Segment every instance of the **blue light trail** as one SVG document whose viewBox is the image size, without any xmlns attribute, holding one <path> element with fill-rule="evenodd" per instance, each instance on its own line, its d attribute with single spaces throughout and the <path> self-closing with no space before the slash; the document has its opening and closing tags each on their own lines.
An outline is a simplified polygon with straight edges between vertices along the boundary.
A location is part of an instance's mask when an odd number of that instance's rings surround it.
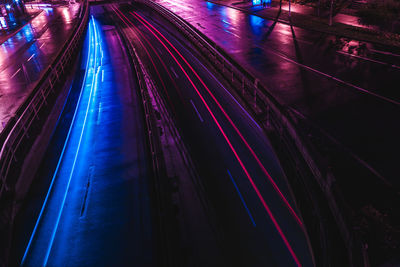
<svg viewBox="0 0 400 267">
<path fill-rule="evenodd" d="M 80 93 L 77 104 L 69 130 L 58 162 L 47 193 L 21 262 L 21 266 L 26 265 L 35 265 L 46 266 L 50 256 L 54 241 L 63 211 L 70 186 L 73 177 L 77 175 L 76 166 L 79 161 L 78 158 L 85 132 L 86 127 L 89 121 L 88 116 L 92 111 L 95 100 L 95 95 L 99 85 L 98 81 L 101 70 L 103 60 L 103 52 L 101 36 L 93 16 L 89 22 L 88 37 L 88 51 L 85 72 Z"/>
</svg>

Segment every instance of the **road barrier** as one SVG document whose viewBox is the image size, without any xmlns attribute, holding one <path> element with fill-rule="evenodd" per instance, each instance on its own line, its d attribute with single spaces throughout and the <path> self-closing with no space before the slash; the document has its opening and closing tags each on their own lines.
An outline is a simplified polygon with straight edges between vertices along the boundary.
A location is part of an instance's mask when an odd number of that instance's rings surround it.
<svg viewBox="0 0 400 267">
<path fill-rule="evenodd" d="M 126 34 L 121 26 L 118 30 L 133 66 L 138 83 L 140 96 L 145 119 L 145 126 L 147 133 L 147 138 L 150 164 L 152 168 L 152 177 L 151 182 L 153 190 L 151 192 L 154 200 L 153 204 L 156 211 L 154 214 L 157 226 L 155 236 L 157 236 L 157 252 L 159 255 L 157 262 L 158 266 L 182 266 L 180 262 L 181 258 L 178 240 L 177 238 L 179 234 L 175 207 L 171 198 L 171 185 L 169 180 L 164 156 L 160 139 L 160 130 L 157 125 L 157 116 L 161 116 L 158 110 L 156 111 L 155 106 L 157 101 L 155 96 L 151 96 L 156 88 L 142 63 L 133 43 Z"/>
<path fill-rule="evenodd" d="M 64 45 L 60 52 L 53 62 L 46 70 L 40 79 L 36 84 L 30 95 L 17 111 L 13 118 L 9 121 L 0 136 L 0 202 L 7 193 L 12 194 L 26 156 L 36 138 L 40 133 L 42 127 L 63 86 L 59 83 L 64 81 L 73 64 L 83 39 L 87 24 L 89 12 L 89 6 L 86 0 L 80 7 L 79 20 L 80 20 L 70 37 Z"/>
<path fill-rule="evenodd" d="M 143 4 L 154 10 L 171 23 L 206 57 L 211 64 L 230 84 L 234 91 L 234 95 L 239 95 L 242 101 L 246 104 L 247 108 L 259 124 L 263 127 L 266 132 L 274 132 L 280 144 L 285 147 L 286 152 L 295 166 L 296 171 L 299 175 L 306 168 L 313 178 L 313 181 L 296 181 L 296 183 L 305 185 L 311 182 L 317 183 L 327 202 L 346 247 L 350 266 L 369 266 L 368 257 L 366 257 L 365 245 L 360 242 L 352 229 L 350 221 L 352 211 L 344 199 L 328 164 L 311 143 L 306 134 L 296 126 L 295 120 L 296 118 L 290 110 L 278 103 L 265 87 L 252 75 L 234 60 L 221 48 L 197 29 L 163 6 L 150 0 L 136 0 L 136 2 Z M 321 240 L 324 257 L 321 261 L 328 265 L 332 261 L 328 258 L 338 256 L 330 254 L 329 240 Z M 314 224 L 323 227 L 319 217 L 312 218 Z M 302 179 L 308 179 L 307 175 L 303 175 Z M 320 206 L 316 202 L 314 206 Z M 316 229 L 308 229 L 314 231 Z M 318 229 L 323 232 L 323 229 Z"/>
</svg>

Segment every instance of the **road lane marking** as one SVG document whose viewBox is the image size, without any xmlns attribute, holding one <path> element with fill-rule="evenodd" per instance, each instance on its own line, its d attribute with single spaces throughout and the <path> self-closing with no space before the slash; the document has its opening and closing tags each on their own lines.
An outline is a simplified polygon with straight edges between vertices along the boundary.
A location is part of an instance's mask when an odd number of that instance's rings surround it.
<svg viewBox="0 0 400 267">
<path fill-rule="evenodd" d="M 222 22 L 224 22 L 226 24 L 230 25 L 232 24 L 226 21 L 227 20 L 222 20 Z"/>
<path fill-rule="evenodd" d="M 170 66 L 171 71 L 172 71 L 176 78 L 180 78 L 179 77 L 172 66 Z"/>
<path fill-rule="evenodd" d="M 32 54 L 27 61 L 28 62 L 36 55 L 34 54 Z"/>
<path fill-rule="evenodd" d="M 44 43 L 38 48 L 41 49 L 46 43 L 47 42 L 42 42 Z"/>
<path fill-rule="evenodd" d="M 193 101 L 192 102 L 192 98 L 190 101 L 198 116 L 201 122 L 205 122 L 204 121 L 198 110 L 195 105 Z"/>
<path fill-rule="evenodd" d="M 241 193 L 238 187 L 231 174 L 229 170 L 227 170 L 229 176 L 239 196 L 242 202 L 242 203 L 246 210 L 254 227 L 256 227 L 256 224 L 254 219 Z"/>
<path fill-rule="evenodd" d="M 81 207 L 80 218 L 82 218 L 84 214 L 84 213 L 87 209 L 88 202 L 87 204 L 88 198 L 88 194 L 90 189 L 91 181 L 93 177 L 93 174 L 94 166 L 90 166 L 92 167 L 89 167 L 89 173 L 86 186 L 85 187 L 85 192 L 82 203 Z"/>
<path fill-rule="evenodd" d="M 224 31 L 232 35 L 233 35 L 238 38 L 240 39 L 242 38 L 238 35 L 228 30 L 224 29 L 223 28 Z"/>
<path fill-rule="evenodd" d="M 19 68 L 10 78 L 12 79 L 13 78 L 21 71 L 21 68 Z"/>
<path fill-rule="evenodd" d="M 102 77 L 101 81 L 104 82 L 104 70 L 102 70 Z"/>
</svg>

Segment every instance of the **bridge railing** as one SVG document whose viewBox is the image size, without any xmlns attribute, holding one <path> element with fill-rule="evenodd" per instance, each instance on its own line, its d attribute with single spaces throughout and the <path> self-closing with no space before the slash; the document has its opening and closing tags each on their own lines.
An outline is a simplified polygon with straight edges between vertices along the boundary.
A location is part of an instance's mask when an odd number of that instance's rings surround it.
<svg viewBox="0 0 400 267">
<path fill-rule="evenodd" d="M 220 47 L 197 29 L 175 14 L 166 8 L 159 4 L 150 0 L 136 0 L 136 2 L 146 5 L 156 11 L 176 27 L 210 62 L 231 85 L 237 95 L 241 97 L 256 120 L 267 132 L 273 131 L 292 158 L 296 165 L 300 162 L 305 162 L 307 169 L 319 186 L 327 201 L 347 249 L 350 265 L 358 265 L 369 266 L 368 259 L 365 255 L 364 246 L 359 242 L 351 228 L 348 215 L 352 213 L 342 196 L 331 171 L 329 165 L 311 143 L 303 132 L 297 126 L 292 112 L 287 108 L 281 105 L 257 79 L 234 60 Z M 326 254 L 330 249 L 324 248 Z M 296 171 L 301 172 L 300 168 Z"/>
<path fill-rule="evenodd" d="M 17 111 L 12 119 L 7 124 L 0 136 L 0 201 L 4 194 L 11 191 L 16 183 L 26 155 L 40 131 L 42 126 L 46 120 L 51 108 L 54 104 L 61 90 L 60 82 L 65 78 L 73 63 L 85 32 L 89 14 L 89 6 L 86 0 L 81 5 L 78 19 L 80 19 L 70 37 L 66 42 L 53 62 L 46 70 L 40 79 L 36 84 L 30 95 Z"/>
</svg>

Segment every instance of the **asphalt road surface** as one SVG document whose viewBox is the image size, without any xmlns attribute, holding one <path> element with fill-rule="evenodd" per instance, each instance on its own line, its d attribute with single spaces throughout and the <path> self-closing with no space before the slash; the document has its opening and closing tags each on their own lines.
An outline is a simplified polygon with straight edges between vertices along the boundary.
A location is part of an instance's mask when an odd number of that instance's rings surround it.
<svg viewBox="0 0 400 267">
<path fill-rule="evenodd" d="M 302 117 L 306 117 L 367 163 L 399 189 L 398 174 L 400 170 L 396 160 L 400 144 L 399 138 L 400 134 L 400 94 L 398 89 L 400 81 L 400 51 L 371 44 L 328 35 L 323 33 L 311 31 L 268 20 L 228 7 L 201 0 L 190 1 L 176 0 L 159 0 L 158 2 L 183 18 L 223 48 L 246 69 L 255 75 L 282 104 L 292 109 Z"/>
<path fill-rule="evenodd" d="M 202 179 L 205 184 L 206 192 L 216 210 L 220 231 L 223 238 L 222 246 L 225 253 L 226 266 L 312 266 L 313 262 L 302 220 L 295 206 L 283 172 L 271 146 L 264 133 L 217 79 L 199 60 L 197 56 L 178 38 L 179 34 L 153 13 L 125 5 L 112 7 L 116 20 L 120 22 L 129 38 L 135 43 L 140 57 L 149 70 L 168 106 L 198 167 Z"/>
<path fill-rule="evenodd" d="M 20 226 L 16 257 L 18 262 L 23 266 L 154 266 L 151 211 L 148 191 L 148 172 L 146 143 L 141 105 L 136 90 L 136 81 L 115 27 L 106 23 L 102 7 L 92 7 L 82 63 L 77 79 L 83 78 L 83 82 L 74 82 L 74 86 L 78 86 L 75 105 L 61 117 L 58 127 L 65 127 L 56 131 L 52 143 L 42 165 L 42 170 L 30 195 L 30 200 L 23 210 L 23 215 L 20 219 Z M 68 132 L 65 138 L 59 137 Z"/>
</svg>

